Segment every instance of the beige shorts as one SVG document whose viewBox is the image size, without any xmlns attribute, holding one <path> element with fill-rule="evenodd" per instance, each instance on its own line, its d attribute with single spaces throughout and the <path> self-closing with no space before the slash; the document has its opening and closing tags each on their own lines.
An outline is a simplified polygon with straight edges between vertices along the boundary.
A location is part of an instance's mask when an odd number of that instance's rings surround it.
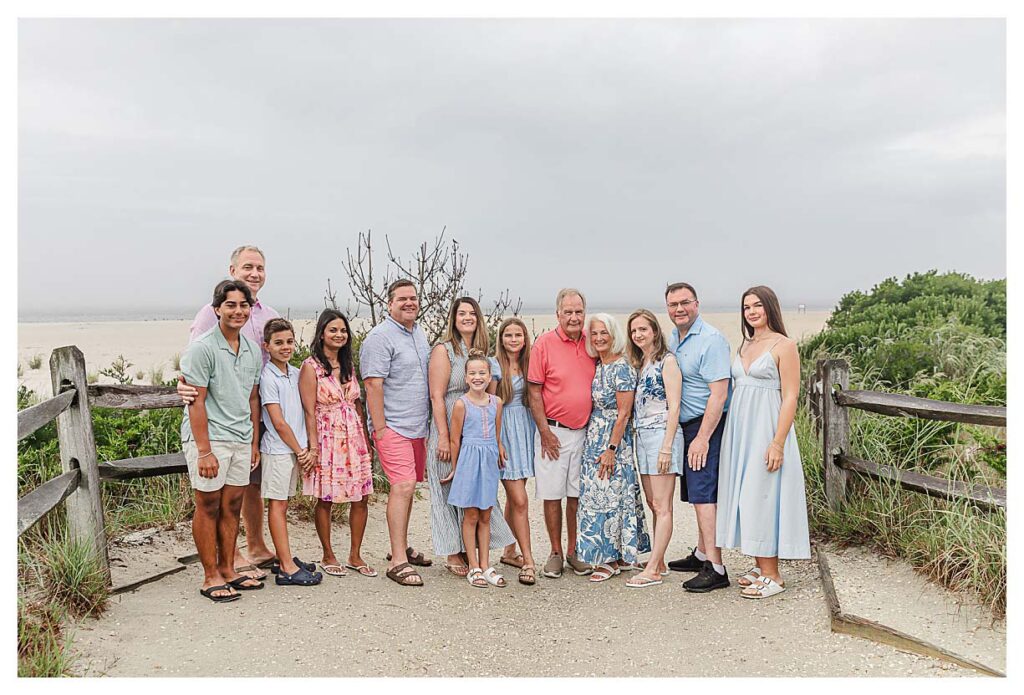
<svg viewBox="0 0 1024 695">
<path fill-rule="evenodd" d="M 586 429 L 572 430 L 559 427 L 550 427 L 551 431 L 557 436 L 560 442 L 559 458 L 553 461 L 543 456 L 539 430 L 535 435 L 535 452 L 534 463 L 536 487 L 536 497 L 542 500 L 559 500 L 569 497 L 578 497 L 581 465 L 586 435 Z"/>
<path fill-rule="evenodd" d="M 261 453 L 261 462 L 260 466 L 263 470 L 261 485 L 261 495 L 263 499 L 278 500 L 287 500 L 295 495 L 299 473 L 299 467 L 295 453 L 281 454 Z"/>
<path fill-rule="evenodd" d="M 191 485 L 193 489 L 204 492 L 217 492 L 227 485 L 243 487 L 249 485 L 252 444 L 245 442 L 211 441 L 211 449 L 219 464 L 217 475 L 211 479 L 199 476 L 198 451 L 194 440 L 183 442 L 183 451 L 185 455 Z"/>
</svg>

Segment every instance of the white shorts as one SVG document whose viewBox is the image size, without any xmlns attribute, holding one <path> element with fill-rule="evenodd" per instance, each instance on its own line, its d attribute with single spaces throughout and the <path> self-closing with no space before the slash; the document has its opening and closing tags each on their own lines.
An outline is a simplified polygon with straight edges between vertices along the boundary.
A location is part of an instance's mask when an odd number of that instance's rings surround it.
<svg viewBox="0 0 1024 695">
<path fill-rule="evenodd" d="M 539 430 L 535 435 L 535 452 L 534 463 L 536 486 L 536 498 L 543 500 L 559 500 L 569 497 L 578 497 L 581 465 L 586 435 L 586 429 L 572 430 L 559 427 L 550 427 L 551 432 L 555 434 L 560 443 L 559 459 L 551 460 L 543 456 Z"/>
<path fill-rule="evenodd" d="M 191 485 L 193 489 L 204 492 L 217 492 L 227 485 L 243 487 L 249 485 L 252 444 L 245 442 L 210 441 L 211 449 L 219 464 L 217 475 L 211 479 L 199 476 L 198 451 L 195 440 L 183 441 L 183 452 L 185 456 Z"/>
<path fill-rule="evenodd" d="M 286 500 L 295 495 L 299 471 L 299 467 L 295 453 L 281 454 L 261 453 L 261 462 L 260 466 L 263 470 L 261 485 L 261 495 L 263 499 L 280 500 Z"/>
</svg>

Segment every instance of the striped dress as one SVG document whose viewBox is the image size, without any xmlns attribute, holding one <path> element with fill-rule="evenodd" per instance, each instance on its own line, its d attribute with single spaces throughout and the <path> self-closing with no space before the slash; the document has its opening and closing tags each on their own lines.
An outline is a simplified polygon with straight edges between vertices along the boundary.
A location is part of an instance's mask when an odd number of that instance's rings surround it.
<svg viewBox="0 0 1024 695">
<path fill-rule="evenodd" d="M 451 462 L 439 461 L 436 454 L 438 437 L 438 431 L 433 417 L 431 416 L 426 465 L 431 504 L 431 524 L 433 548 L 436 555 L 445 556 L 465 552 L 461 534 L 462 510 L 449 504 L 448 499 L 451 483 L 442 484 L 438 481 L 451 473 Z M 449 422 L 454 404 L 468 391 L 465 377 L 466 349 L 461 356 L 455 354 L 451 343 L 445 343 L 444 347 L 451 363 L 451 372 L 445 396 L 446 416 Z M 499 502 L 492 511 L 490 524 L 491 532 L 490 549 L 500 549 L 515 542 L 515 538 L 505 519 Z M 491 359 L 492 373 L 497 374 L 497 364 Z"/>
</svg>

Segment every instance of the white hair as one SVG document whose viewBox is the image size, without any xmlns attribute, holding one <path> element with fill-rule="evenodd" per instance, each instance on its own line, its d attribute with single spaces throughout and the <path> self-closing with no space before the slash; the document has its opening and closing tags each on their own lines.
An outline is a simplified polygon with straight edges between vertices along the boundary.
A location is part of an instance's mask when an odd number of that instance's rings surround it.
<svg viewBox="0 0 1024 695">
<path fill-rule="evenodd" d="M 235 249 L 232 253 L 230 259 L 230 266 L 236 266 L 240 255 L 246 251 L 252 251 L 258 253 L 265 262 L 265 254 L 257 247 L 253 245 L 244 245 Z"/>
<path fill-rule="evenodd" d="M 610 335 L 612 344 L 611 351 L 616 354 L 622 354 L 626 347 L 626 337 L 625 332 L 620 323 L 612 316 L 606 313 L 596 313 L 587 316 L 585 328 L 585 347 L 587 354 L 593 357 L 598 357 L 597 352 L 591 343 L 590 334 L 591 326 L 593 322 L 598 321 L 604 324 Z"/>
<path fill-rule="evenodd" d="M 586 300 L 582 292 L 575 288 L 564 288 L 559 291 L 556 297 L 556 312 L 561 310 L 562 303 L 567 298 L 573 296 L 578 296 L 583 304 L 584 310 L 586 309 Z"/>
</svg>

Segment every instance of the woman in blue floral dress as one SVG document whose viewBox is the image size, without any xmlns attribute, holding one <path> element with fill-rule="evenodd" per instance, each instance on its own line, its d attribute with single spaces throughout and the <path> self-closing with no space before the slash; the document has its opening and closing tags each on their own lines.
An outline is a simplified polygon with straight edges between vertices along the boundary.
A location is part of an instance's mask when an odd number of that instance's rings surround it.
<svg viewBox="0 0 1024 695">
<path fill-rule="evenodd" d="M 627 341 L 623 330 L 611 315 L 599 313 L 589 317 L 586 332 L 588 354 L 600 358 L 592 385 L 593 410 L 587 428 L 581 472 L 576 553 L 579 559 L 595 566 L 590 582 L 603 582 L 621 572 L 621 566 L 636 566 L 639 554 L 651 551 L 650 539 L 646 530 L 638 475 L 633 457 L 631 418 L 636 384 L 636 372 L 623 356 Z"/>
</svg>

